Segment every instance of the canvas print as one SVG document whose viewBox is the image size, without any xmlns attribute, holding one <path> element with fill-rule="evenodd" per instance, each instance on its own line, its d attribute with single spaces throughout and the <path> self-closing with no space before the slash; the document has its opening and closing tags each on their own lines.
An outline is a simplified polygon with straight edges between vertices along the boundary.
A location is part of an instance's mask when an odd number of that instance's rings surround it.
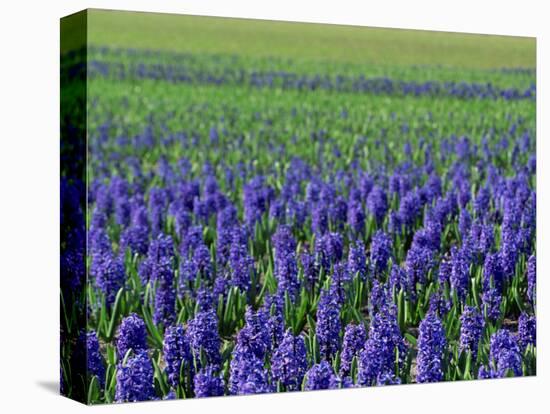
<svg viewBox="0 0 550 414">
<path fill-rule="evenodd" d="M 96 404 L 351 388 L 461 381 L 536 375 L 536 47 L 535 38 L 466 34 L 99 10 L 87 10 L 61 19 L 61 394 L 88 404 Z"/>
</svg>

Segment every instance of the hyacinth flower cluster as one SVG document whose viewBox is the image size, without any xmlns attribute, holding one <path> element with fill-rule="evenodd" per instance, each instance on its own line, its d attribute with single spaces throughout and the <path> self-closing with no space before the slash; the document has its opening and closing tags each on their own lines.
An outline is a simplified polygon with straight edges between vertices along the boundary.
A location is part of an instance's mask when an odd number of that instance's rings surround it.
<svg viewBox="0 0 550 414">
<path fill-rule="evenodd" d="M 496 76 L 499 87 L 475 83 L 399 82 L 393 78 L 370 80 L 348 70 L 317 76 L 311 66 L 296 61 L 296 69 L 257 74 L 238 59 L 192 55 L 183 58 L 156 51 L 92 49 L 96 62 L 91 64 L 90 171 L 86 202 L 82 207 L 70 183 L 62 184 L 62 220 L 72 228 L 62 235 L 68 247 L 62 253 L 62 292 L 68 316 L 85 307 L 86 333 L 74 328 L 78 321 L 65 317 L 62 334 L 70 337 L 63 350 L 67 362 L 85 361 L 89 403 L 119 402 L 238 395 L 535 375 L 537 342 L 536 211 L 536 140 L 534 124 L 534 89 L 523 81 L 534 77 L 531 72 L 469 74 L 474 78 Z M 62 376 L 64 393 L 77 395 L 78 381 L 64 362 Z M 122 86 L 137 81 L 150 104 L 128 95 Z M 129 117 L 110 116 L 110 103 L 116 101 Z M 238 88 L 240 92 L 223 97 L 223 88 Z M 118 82 L 103 88 L 110 78 Z M 163 88 L 162 100 L 155 87 Z M 275 64 L 268 60 L 257 67 Z"/>
<path fill-rule="evenodd" d="M 419 383 L 426 382 L 438 382 L 442 380 L 444 375 L 443 370 L 443 363 L 444 355 L 447 344 L 445 330 L 441 321 L 438 317 L 435 312 L 429 312 L 420 324 L 419 328 L 417 365 L 416 378 Z"/>
</svg>

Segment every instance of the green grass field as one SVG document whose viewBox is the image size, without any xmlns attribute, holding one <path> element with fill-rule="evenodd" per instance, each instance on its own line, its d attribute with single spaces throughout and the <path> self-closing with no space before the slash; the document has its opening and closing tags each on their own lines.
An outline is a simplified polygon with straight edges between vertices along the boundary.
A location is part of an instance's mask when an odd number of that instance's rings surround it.
<svg viewBox="0 0 550 414">
<path fill-rule="evenodd" d="M 536 42 L 534 38 L 467 34 L 412 30 L 403 30 L 320 24 L 193 16 L 184 15 L 97 10 L 91 9 L 88 15 L 89 28 L 88 39 L 91 44 L 136 48 L 163 49 L 195 53 L 220 53 L 254 57 L 280 56 L 310 60 L 327 60 L 345 63 L 400 65 L 440 65 L 467 68 L 533 67 L 536 63 Z"/>
</svg>

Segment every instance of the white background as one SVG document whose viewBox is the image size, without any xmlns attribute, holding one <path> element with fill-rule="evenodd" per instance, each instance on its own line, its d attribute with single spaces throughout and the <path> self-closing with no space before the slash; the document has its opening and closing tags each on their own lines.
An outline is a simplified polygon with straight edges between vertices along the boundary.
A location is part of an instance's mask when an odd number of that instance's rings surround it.
<svg viewBox="0 0 550 414">
<path fill-rule="evenodd" d="M 94 407 L 93 412 L 177 412 L 192 411 L 225 413 L 235 412 L 321 412 L 339 413 L 350 412 L 446 412 L 548 412 L 550 381 L 549 364 L 548 305 L 550 298 L 548 275 L 549 263 L 547 235 L 550 229 L 544 212 L 549 211 L 546 161 L 550 160 L 547 142 L 549 101 L 548 28 L 544 28 L 544 1 L 402 1 L 352 2 L 346 1 L 220 1 L 82 1 L 78 0 L 30 1 L 15 0 L 2 2 L 0 18 L 0 276 L 0 406 L 3 412 L 35 412 L 76 413 L 87 408 L 57 395 L 58 367 L 58 254 L 59 196 L 58 187 L 59 165 L 58 156 L 59 82 L 58 78 L 59 18 L 87 7 L 95 7 L 210 15 L 366 25 L 375 26 L 537 36 L 538 40 L 538 155 L 538 340 L 538 376 L 534 378 L 407 386 L 250 397 L 236 397 L 195 401 L 177 401 Z"/>
</svg>

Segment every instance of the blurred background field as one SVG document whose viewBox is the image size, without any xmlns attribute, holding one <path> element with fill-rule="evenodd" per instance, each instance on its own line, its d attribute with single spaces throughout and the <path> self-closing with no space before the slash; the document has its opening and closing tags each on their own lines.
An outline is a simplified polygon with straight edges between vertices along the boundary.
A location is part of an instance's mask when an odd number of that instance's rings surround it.
<svg viewBox="0 0 550 414">
<path fill-rule="evenodd" d="M 243 56 L 256 57 L 276 56 L 312 60 L 327 60 L 350 63 L 400 65 L 439 65 L 468 68 L 535 67 L 536 40 L 531 38 L 392 29 L 271 21 L 149 13 L 97 10 L 91 9 L 89 13 L 89 43 L 127 48 L 168 49 L 173 51 L 188 52 L 236 54 Z"/>
</svg>

